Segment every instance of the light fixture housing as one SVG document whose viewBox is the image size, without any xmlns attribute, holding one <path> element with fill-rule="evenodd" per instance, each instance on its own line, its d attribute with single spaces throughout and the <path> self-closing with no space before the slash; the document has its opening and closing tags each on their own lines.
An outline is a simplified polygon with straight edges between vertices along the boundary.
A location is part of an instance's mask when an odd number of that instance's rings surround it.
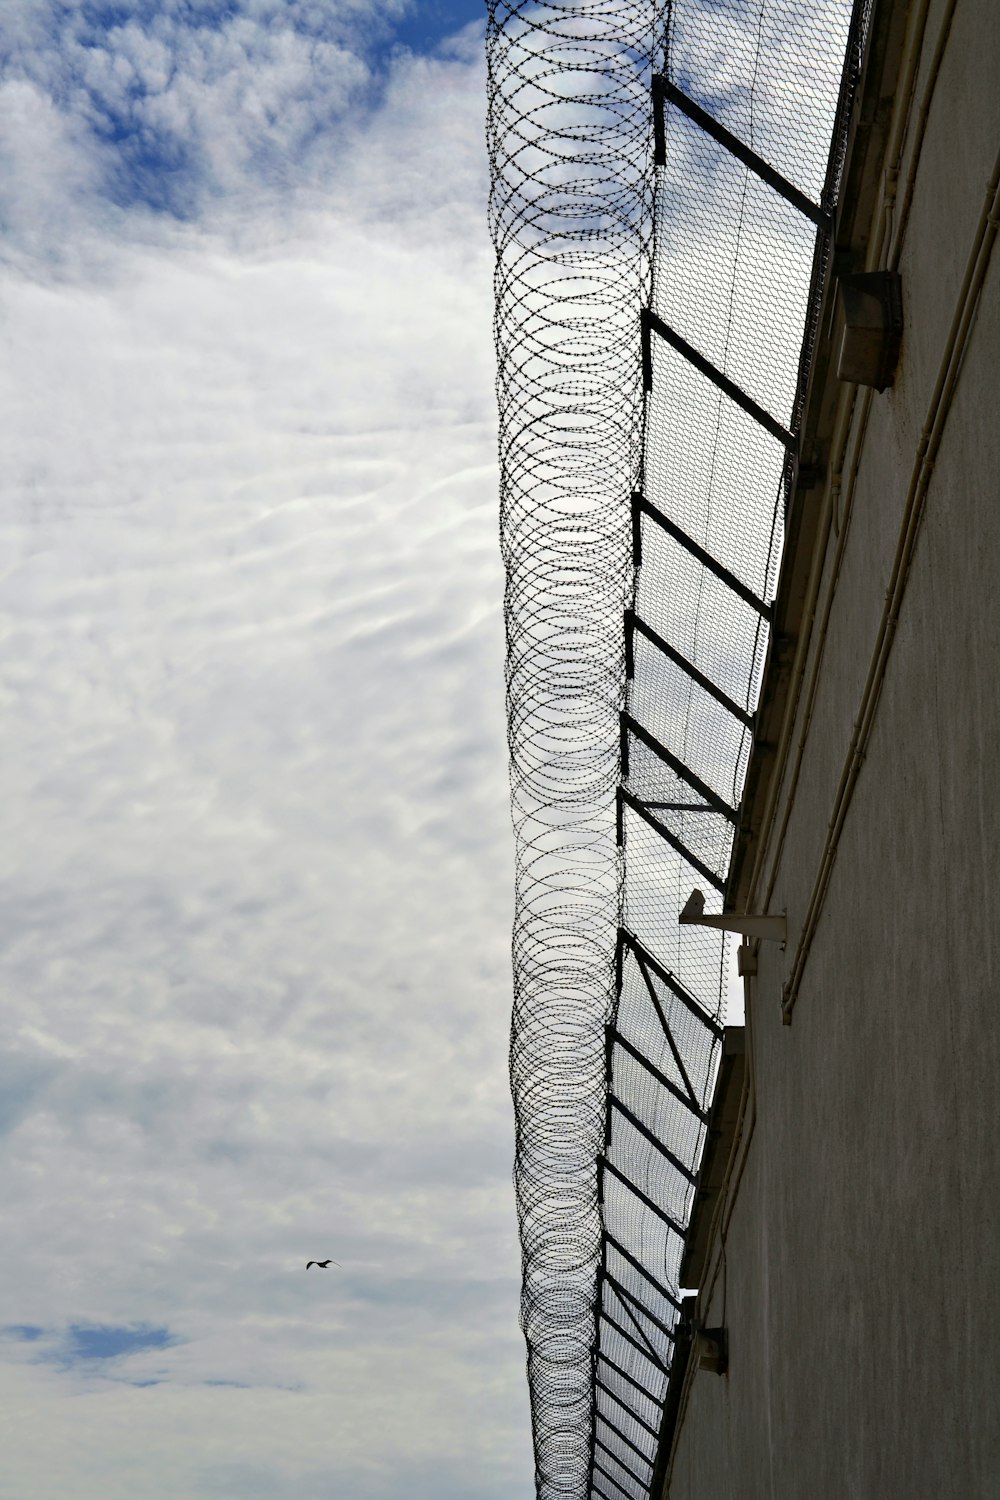
<svg viewBox="0 0 1000 1500">
<path fill-rule="evenodd" d="M 751 939 L 777 942 L 784 945 L 786 937 L 786 914 L 740 914 L 732 912 L 720 914 L 705 914 L 705 894 L 699 889 L 694 889 L 678 917 L 679 924 L 701 926 L 738 934 Z"/>
<path fill-rule="evenodd" d="M 901 278 L 897 272 L 881 270 L 840 276 L 838 286 L 843 328 L 837 368 L 838 379 L 871 387 L 882 392 L 892 384 L 899 355 L 903 328 Z"/>
</svg>

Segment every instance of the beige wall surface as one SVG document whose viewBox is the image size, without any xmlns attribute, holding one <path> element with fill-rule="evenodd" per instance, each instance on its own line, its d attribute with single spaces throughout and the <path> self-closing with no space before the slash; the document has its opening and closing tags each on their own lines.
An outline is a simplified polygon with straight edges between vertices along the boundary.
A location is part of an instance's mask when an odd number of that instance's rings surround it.
<svg viewBox="0 0 1000 1500">
<path fill-rule="evenodd" d="M 717 1249 L 699 1315 L 729 1328 L 729 1373 L 693 1372 L 684 1397 L 668 1482 L 669 1500 L 989 1500 L 1000 1495 L 1000 720 L 1000 249 L 988 264 L 963 354 L 952 359 L 953 393 L 937 385 L 1000 147 L 1000 4 L 995 0 L 937 0 L 929 6 L 895 204 L 881 215 L 889 237 L 880 264 L 897 249 L 906 308 L 903 352 L 894 388 L 870 399 L 856 488 L 826 543 L 824 589 L 845 536 L 808 738 L 774 879 L 770 910 L 788 909 L 788 950 L 762 944 L 747 999 L 755 1095 L 747 1114 L 745 1162 L 732 1202 L 723 1257 Z M 782 1025 L 781 998 L 793 965 L 875 649 L 904 519 L 920 518 L 875 712 L 789 1024 Z M 939 443 L 925 493 L 915 485 L 925 426 L 936 417 Z M 921 99 L 930 100 L 908 217 L 899 199 L 918 141 Z"/>
</svg>

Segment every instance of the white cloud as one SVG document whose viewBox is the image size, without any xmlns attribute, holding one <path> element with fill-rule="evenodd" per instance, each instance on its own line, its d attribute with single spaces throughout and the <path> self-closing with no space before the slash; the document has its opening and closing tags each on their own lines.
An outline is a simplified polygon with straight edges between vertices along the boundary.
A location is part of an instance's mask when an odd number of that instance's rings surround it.
<svg viewBox="0 0 1000 1500">
<path fill-rule="evenodd" d="M 280 172 L 259 171 L 246 121 L 308 94 L 303 38 L 324 12 L 292 6 L 303 26 L 275 31 L 273 6 L 253 5 L 179 77 L 154 24 L 90 58 L 87 99 L 56 89 L 53 59 L 12 68 L 0 100 L 15 137 L 35 131 L 12 181 L 1 295 L 5 330 L 0 688 L 8 726 L 0 839 L 4 1240 L 0 1323 L 42 1326 L 45 1339 L 0 1346 L 0 1388 L 13 1430 L 0 1495 L 49 1497 L 398 1496 L 495 1500 L 529 1484 L 527 1397 L 522 1374 L 505 1061 L 509 1005 L 510 845 L 506 804 L 490 307 L 478 44 L 469 37 L 434 58 L 398 57 L 370 111 L 305 146 L 307 118 L 291 109 L 274 141 Z M 127 63 L 203 149 L 217 186 L 186 222 L 107 198 L 107 160 L 77 123 L 95 96 L 125 98 Z M 71 1323 L 166 1327 L 178 1342 L 113 1361 L 49 1363 Z M 349 81 L 370 64 L 343 21 L 323 57 Z M 27 49 L 45 53 L 27 6 L 12 9 Z M 314 1254 L 335 1255 L 344 1271 L 304 1272 Z M 223 42 L 246 60 L 212 70 Z"/>
</svg>

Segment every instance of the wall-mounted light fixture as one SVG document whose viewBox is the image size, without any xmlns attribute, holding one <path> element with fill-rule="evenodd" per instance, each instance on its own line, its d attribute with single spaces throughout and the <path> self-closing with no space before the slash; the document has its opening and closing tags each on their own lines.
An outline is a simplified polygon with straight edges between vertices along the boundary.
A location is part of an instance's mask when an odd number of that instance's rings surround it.
<svg viewBox="0 0 1000 1500">
<path fill-rule="evenodd" d="M 899 353 L 903 326 L 901 280 L 898 273 L 883 270 L 840 276 L 838 284 L 843 330 L 837 368 L 838 379 L 863 385 L 882 391 L 892 384 Z"/>
<path fill-rule="evenodd" d="M 690 1340 L 692 1357 L 697 1360 L 697 1367 L 723 1376 L 728 1370 L 728 1333 L 725 1327 L 705 1327 L 701 1321 L 693 1317 L 686 1321 L 679 1323 L 676 1330 L 678 1337 Z"/>
<path fill-rule="evenodd" d="M 770 915 L 760 915 L 729 913 L 707 916 L 704 911 L 705 901 L 704 893 L 698 889 L 694 889 L 678 918 L 680 924 L 697 925 L 740 934 L 746 937 L 767 941 L 775 941 L 784 944 L 786 936 L 786 919 L 784 914 Z"/>
</svg>

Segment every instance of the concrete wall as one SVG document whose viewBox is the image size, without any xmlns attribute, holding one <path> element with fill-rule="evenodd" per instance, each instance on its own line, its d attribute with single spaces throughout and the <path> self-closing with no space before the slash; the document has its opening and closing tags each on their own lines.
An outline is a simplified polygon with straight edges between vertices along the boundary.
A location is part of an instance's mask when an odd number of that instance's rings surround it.
<svg viewBox="0 0 1000 1500">
<path fill-rule="evenodd" d="M 753 1082 L 732 1179 L 724 1255 L 718 1236 L 699 1316 L 729 1328 L 729 1374 L 692 1373 L 686 1389 L 667 1484 L 670 1500 L 935 1500 L 1000 1498 L 1000 536 L 1000 248 L 990 263 L 933 469 L 866 754 L 851 798 L 790 1025 L 782 1025 L 781 999 L 795 956 L 875 645 L 919 446 L 1000 142 L 1000 4 L 995 0 L 957 0 L 916 166 L 913 200 L 899 255 L 906 311 L 903 352 L 894 388 L 857 406 L 850 431 L 861 452 L 856 487 L 827 537 L 820 606 L 832 587 L 830 622 L 802 764 L 780 853 L 772 821 L 758 899 L 774 863 L 770 910 L 788 909 L 788 950 L 762 945 L 746 999 Z M 920 52 L 916 102 L 924 97 L 951 5 L 932 0 Z M 918 145 L 918 108 L 904 136 L 903 171 Z M 882 220 L 898 227 L 901 203 Z M 880 160 L 865 167 L 880 180 Z"/>
</svg>

